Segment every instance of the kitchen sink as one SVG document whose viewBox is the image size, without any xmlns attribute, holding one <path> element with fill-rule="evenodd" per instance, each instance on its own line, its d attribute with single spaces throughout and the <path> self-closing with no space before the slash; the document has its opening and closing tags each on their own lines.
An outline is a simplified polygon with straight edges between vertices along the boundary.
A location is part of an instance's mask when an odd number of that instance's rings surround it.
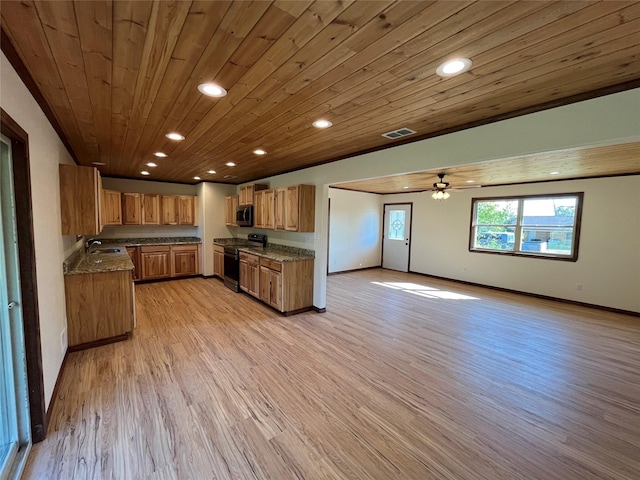
<svg viewBox="0 0 640 480">
<path fill-rule="evenodd" d="M 98 254 L 113 253 L 117 253 L 121 252 L 121 248 L 100 248 L 91 251 L 92 254 Z"/>
</svg>

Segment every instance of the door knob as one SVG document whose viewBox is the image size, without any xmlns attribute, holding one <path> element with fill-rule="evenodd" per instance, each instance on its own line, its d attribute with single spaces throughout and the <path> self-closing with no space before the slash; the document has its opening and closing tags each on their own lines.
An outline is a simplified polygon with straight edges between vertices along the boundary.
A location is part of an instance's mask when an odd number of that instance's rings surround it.
<svg viewBox="0 0 640 480">
<path fill-rule="evenodd" d="M 17 306 L 17 302 L 13 301 L 10 301 L 8 305 L 8 309 L 10 310 Z"/>
</svg>

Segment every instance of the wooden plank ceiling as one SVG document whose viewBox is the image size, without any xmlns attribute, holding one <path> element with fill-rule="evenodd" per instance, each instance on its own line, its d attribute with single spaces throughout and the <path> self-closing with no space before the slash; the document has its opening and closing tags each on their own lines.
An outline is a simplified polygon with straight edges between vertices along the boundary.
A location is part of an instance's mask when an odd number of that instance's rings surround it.
<svg viewBox="0 0 640 480">
<path fill-rule="evenodd" d="M 151 170 L 150 179 L 197 184 L 194 175 L 208 181 L 241 183 L 395 144 L 380 134 L 403 127 L 413 128 L 422 137 L 526 110 L 563 99 L 618 87 L 640 79 L 640 2 L 538 1 L 303 1 L 38 1 L 2 2 L 2 29 L 40 91 L 80 163 L 103 162 L 102 175 L 141 178 L 142 169 Z M 474 63 L 471 71 L 449 79 L 436 76 L 435 69 L 443 60 L 455 56 L 470 57 Z M 196 86 L 210 80 L 229 90 L 227 96 L 218 99 L 201 95 Z M 321 131 L 310 126 L 319 117 L 333 121 L 333 127 Z M 176 131 L 187 137 L 182 143 L 168 140 L 164 134 Z M 268 151 L 263 157 L 251 153 L 256 147 Z M 169 155 L 163 159 L 152 156 L 158 150 Z M 153 169 L 144 166 L 150 160 L 159 164 Z"/>
</svg>

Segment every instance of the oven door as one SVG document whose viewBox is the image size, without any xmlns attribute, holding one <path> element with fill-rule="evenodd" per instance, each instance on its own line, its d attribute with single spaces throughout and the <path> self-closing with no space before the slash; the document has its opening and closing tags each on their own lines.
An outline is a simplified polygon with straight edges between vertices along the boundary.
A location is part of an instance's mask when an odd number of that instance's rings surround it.
<svg viewBox="0 0 640 480">
<path fill-rule="evenodd" d="M 224 256 L 224 282 L 227 287 L 237 292 L 239 291 L 239 255 L 236 249 L 225 249 Z"/>
</svg>

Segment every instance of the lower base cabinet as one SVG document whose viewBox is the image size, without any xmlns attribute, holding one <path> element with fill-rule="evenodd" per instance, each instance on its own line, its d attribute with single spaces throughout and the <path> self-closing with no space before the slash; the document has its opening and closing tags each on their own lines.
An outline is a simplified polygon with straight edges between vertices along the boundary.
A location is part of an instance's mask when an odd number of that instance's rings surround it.
<svg viewBox="0 0 640 480">
<path fill-rule="evenodd" d="M 240 252 L 240 289 L 254 296 L 275 309 L 286 314 L 311 308 L 313 304 L 313 281 L 314 259 L 281 262 L 270 260 L 266 258 Z"/>
<path fill-rule="evenodd" d="M 137 281 L 141 279 L 140 264 L 140 251 L 139 247 L 126 247 L 127 252 L 129 255 L 134 266 L 133 275 L 133 281 Z"/>
<path fill-rule="evenodd" d="M 200 272 L 200 244 L 176 244 L 174 245 L 147 245 L 139 247 L 127 247 L 128 252 L 130 248 L 139 248 L 139 277 L 135 280 L 149 280 L 188 276 L 198 275 Z M 132 257 L 135 267 L 136 264 Z"/>
<path fill-rule="evenodd" d="M 240 289 L 255 297 L 259 297 L 260 272 L 259 267 L 259 258 L 260 257 L 242 252 L 241 251 L 239 264 L 240 270 Z"/>
<path fill-rule="evenodd" d="M 171 276 L 171 250 L 169 245 L 160 245 L 158 246 L 142 246 L 140 249 L 141 279 L 144 280 L 168 278 Z"/>
<path fill-rule="evenodd" d="M 213 257 L 214 261 L 213 266 L 213 275 L 220 278 L 224 278 L 224 247 L 220 245 L 213 245 Z"/>
<path fill-rule="evenodd" d="M 132 270 L 65 275 L 65 287 L 67 318 L 68 346 L 70 350 L 78 350 L 125 339 L 127 334 L 133 330 L 135 322 L 134 297 L 134 288 Z"/>
</svg>

